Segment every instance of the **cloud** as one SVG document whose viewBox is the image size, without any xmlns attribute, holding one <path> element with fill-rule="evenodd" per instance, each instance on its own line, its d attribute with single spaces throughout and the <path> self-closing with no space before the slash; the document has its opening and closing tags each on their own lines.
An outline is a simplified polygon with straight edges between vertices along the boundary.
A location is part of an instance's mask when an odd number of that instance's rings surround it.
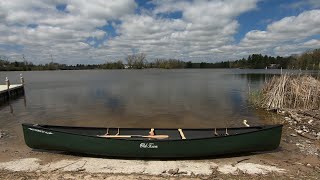
<svg viewBox="0 0 320 180">
<path fill-rule="evenodd" d="M 24 47 L 23 52 L 12 50 L 11 54 L 15 57 L 20 53 L 25 53 L 27 57 L 32 57 L 37 56 L 38 62 L 47 62 L 48 58 L 48 54 L 56 54 L 57 58 L 62 62 L 66 59 L 73 59 L 73 61 L 87 61 L 90 56 L 90 44 L 87 52 L 83 52 L 83 45 L 89 37 L 97 40 L 102 39 L 106 36 L 106 32 L 98 28 L 108 24 L 108 21 L 116 20 L 128 14 L 133 14 L 137 6 L 134 0 L 105 1 L 103 0 L 60 0 L 46 1 L 36 0 L 32 1 L 16 0 L 0 1 L 0 44 L 7 45 L 20 45 Z M 67 5 L 64 11 L 59 10 L 55 7 L 62 4 Z M 0 53 L 4 54 L 7 52 L 0 48 Z M 78 54 L 82 54 L 82 58 L 78 59 Z"/>
<path fill-rule="evenodd" d="M 301 0 L 299 1 L 287 4 L 283 4 L 282 7 L 287 8 L 298 9 L 302 9 L 306 6 L 308 6 L 312 8 L 319 8 L 320 6 L 320 1 L 318 0 Z"/>
<path fill-rule="evenodd" d="M 210 50 L 226 44 L 234 42 L 233 36 L 237 31 L 239 24 L 236 19 L 241 13 L 255 9 L 257 0 L 248 0 L 239 2 L 234 0 L 228 1 L 212 1 L 200 0 L 198 1 L 152 1 L 156 6 L 152 13 L 132 16 L 126 16 L 121 18 L 122 22 L 118 29 L 119 36 L 105 43 L 106 49 L 114 51 L 120 47 L 122 52 L 126 54 L 132 53 L 132 49 L 137 49 L 138 51 L 148 53 L 152 58 L 167 57 L 184 59 L 197 58 L 206 58 L 213 54 Z M 157 15 L 181 11 L 182 15 L 181 19 L 166 18 Z"/>
<path fill-rule="evenodd" d="M 239 43 L 235 42 L 234 37 L 237 33 L 240 25 L 238 18 L 241 14 L 251 11 L 259 11 L 257 4 L 260 0 L 214 0 L 169 0 L 165 1 L 159 0 L 150 1 L 146 4 L 154 6 L 151 8 L 139 7 L 134 0 L 118 0 L 114 1 L 96 0 L 53 0 L 49 1 L 35 0 L 31 1 L 17 0 L 5 0 L 0 2 L 0 54 L 9 56 L 13 60 L 20 60 L 23 53 L 30 60 L 36 63 L 48 63 L 52 54 L 56 62 L 72 64 L 83 63 L 102 63 L 108 60 L 124 59 L 128 54 L 139 52 L 147 53 L 149 59 L 160 58 L 176 58 L 184 60 L 203 61 L 212 61 L 236 59 L 254 53 L 261 53 L 271 55 L 285 55 L 302 51 L 311 48 L 319 47 L 318 35 L 320 34 L 320 10 L 313 10 L 305 11 L 295 16 L 285 17 L 277 21 L 272 22 L 263 30 L 253 29 L 246 33 Z M 318 1 L 311 0 L 307 2 L 316 8 Z M 179 15 L 173 18 L 173 14 Z"/>
<path fill-rule="evenodd" d="M 309 37 L 320 34 L 320 10 L 312 10 L 310 11 L 306 11 L 302 13 L 297 16 L 286 17 L 278 21 L 272 23 L 268 25 L 265 31 L 255 30 L 248 32 L 238 45 L 240 49 L 254 50 L 255 49 L 262 51 L 265 50 L 269 53 L 273 51 L 273 54 L 282 55 L 287 55 L 292 52 L 293 54 L 295 49 L 301 46 L 305 40 Z M 286 49 L 292 51 L 283 51 Z M 300 47 L 303 49 L 305 46 Z M 291 46 L 293 48 L 287 48 Z"/>
<path fill-rule="evenodd" d="M 315 48 L 320 48 L 320 40 L 314 39 L 308 41 L 294 44 L 287 44 L 275 47 L 274 50 L 276 54 L 280 54 L 288 56 L 289 55 L 296 54 L 300 54 L 308 50 L 311 50 Z"/>
</svg>

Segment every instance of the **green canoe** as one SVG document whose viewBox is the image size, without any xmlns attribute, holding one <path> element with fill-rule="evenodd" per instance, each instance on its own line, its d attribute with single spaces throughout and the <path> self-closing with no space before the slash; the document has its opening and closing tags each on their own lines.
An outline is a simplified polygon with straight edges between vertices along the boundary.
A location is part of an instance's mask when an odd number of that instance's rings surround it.
<svg viewBox="0 0 320 180">
<path fill-rule="evenodd" d="M 54 126 L 50 125 L 26 124 L 22 124 L 26 144 L 31 148 L 38 149 L 63 151 L 113 157 L 153 158 L 192 158 L 218 155 L 235 153 L 252 152 L 274 150 L 279 146 L 282 130 L 282 125 L 270 125 L 250 127 L 231 128 L 181 129 L 152 129 L 153 133 L 150 135 L 150 129 L 142 128 L 107 128 L 85 127 Z"/>
</svg>

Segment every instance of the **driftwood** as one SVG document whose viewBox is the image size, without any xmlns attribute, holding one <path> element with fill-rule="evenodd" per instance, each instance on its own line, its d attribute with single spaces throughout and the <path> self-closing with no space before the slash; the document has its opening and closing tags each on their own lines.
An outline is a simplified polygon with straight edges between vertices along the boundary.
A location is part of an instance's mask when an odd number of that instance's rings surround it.
<svg viewBox="0 0 320 180">
<path fill-rule="evenodd" d="M 305 111 L 299 111 L 298 113 L 302 114 L 306 116 L 307 116 L 320 120 L 320 117 L 316 115 L 318 115 L 319 114 L 315 114 L 311 112 Z"/>
<path fill-rule="evenodd" d="M 251 158 L 244 158 L 246 159 L 242 159 L 231 164 L 234 168 L 235 166 L 236 165 L 242 162 L 250 159 Z"/>
<path fill-rule="evenodd" d="M 286 111 L 287 114 L 293 119 L 298 122 L 301 122 L 301 119 L 296 115 L 290 111 Z"/>
<path fill-rule="evenodd" d="M 308 134 L 300 133 L 296 133 L 302 137 L 312 140 L 316 140 L 318 139 Z"/>
</svg>

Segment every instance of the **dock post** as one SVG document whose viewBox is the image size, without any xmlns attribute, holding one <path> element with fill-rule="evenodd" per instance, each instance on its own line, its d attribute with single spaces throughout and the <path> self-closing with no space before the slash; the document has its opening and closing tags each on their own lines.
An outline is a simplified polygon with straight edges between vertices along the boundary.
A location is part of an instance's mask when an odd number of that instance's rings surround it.
<svg viewBox="0 0 320 180">
<path fill-rule="evenodd" d="M 20 74 L 20 80 L 22 85 L 24 86 L 24 79 L 22 74 Z"/>
<path fill-rule="evenodd" d="M 26 99 L 24 86 L 25 84 L 24 78 L 22 72 L 20 75 L 20 79 L 22 86 L 22 92 L 24 101 L 24 105 L 26 108 Z"/>
<path fill-rule="evenodd" d="M 8 99 L 10 100 L 10 81 L 7 76 L 5 80 L 6 82 L 8 95 Z"/>
</svg>

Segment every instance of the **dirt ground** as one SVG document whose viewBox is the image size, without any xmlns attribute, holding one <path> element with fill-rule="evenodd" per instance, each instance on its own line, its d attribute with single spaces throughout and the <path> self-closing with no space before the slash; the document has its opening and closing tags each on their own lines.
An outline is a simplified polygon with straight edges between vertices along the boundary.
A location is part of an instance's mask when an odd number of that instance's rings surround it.
<svg viewBox="0 0 320 180">
<path fill-rule="evenodd" d="M 112 159 L 91 157 L 87 157 L 71 154 L 55 152 L 36 151 L 30 149 L 24 145 L 23 139 L 19 139 L 20 135 L 13 135 L 11 130 L 0 129 L 0 179 L 250 179 L 320 179 L 320 143 L 319 136 L 320 121 L 317 117 L 317 112 L 313 112 L 313 116 L 296 111 L 292 112 L 278 111 L 282 116 L 284 127 L 280 146 L 276 151 L 250 154 L 245 154 L 230 156 L 223 156 L 205 159 L 191 160 L 142 160 Z M 17 142 L 12 145 L 13 140 Z"/>
</svg>

